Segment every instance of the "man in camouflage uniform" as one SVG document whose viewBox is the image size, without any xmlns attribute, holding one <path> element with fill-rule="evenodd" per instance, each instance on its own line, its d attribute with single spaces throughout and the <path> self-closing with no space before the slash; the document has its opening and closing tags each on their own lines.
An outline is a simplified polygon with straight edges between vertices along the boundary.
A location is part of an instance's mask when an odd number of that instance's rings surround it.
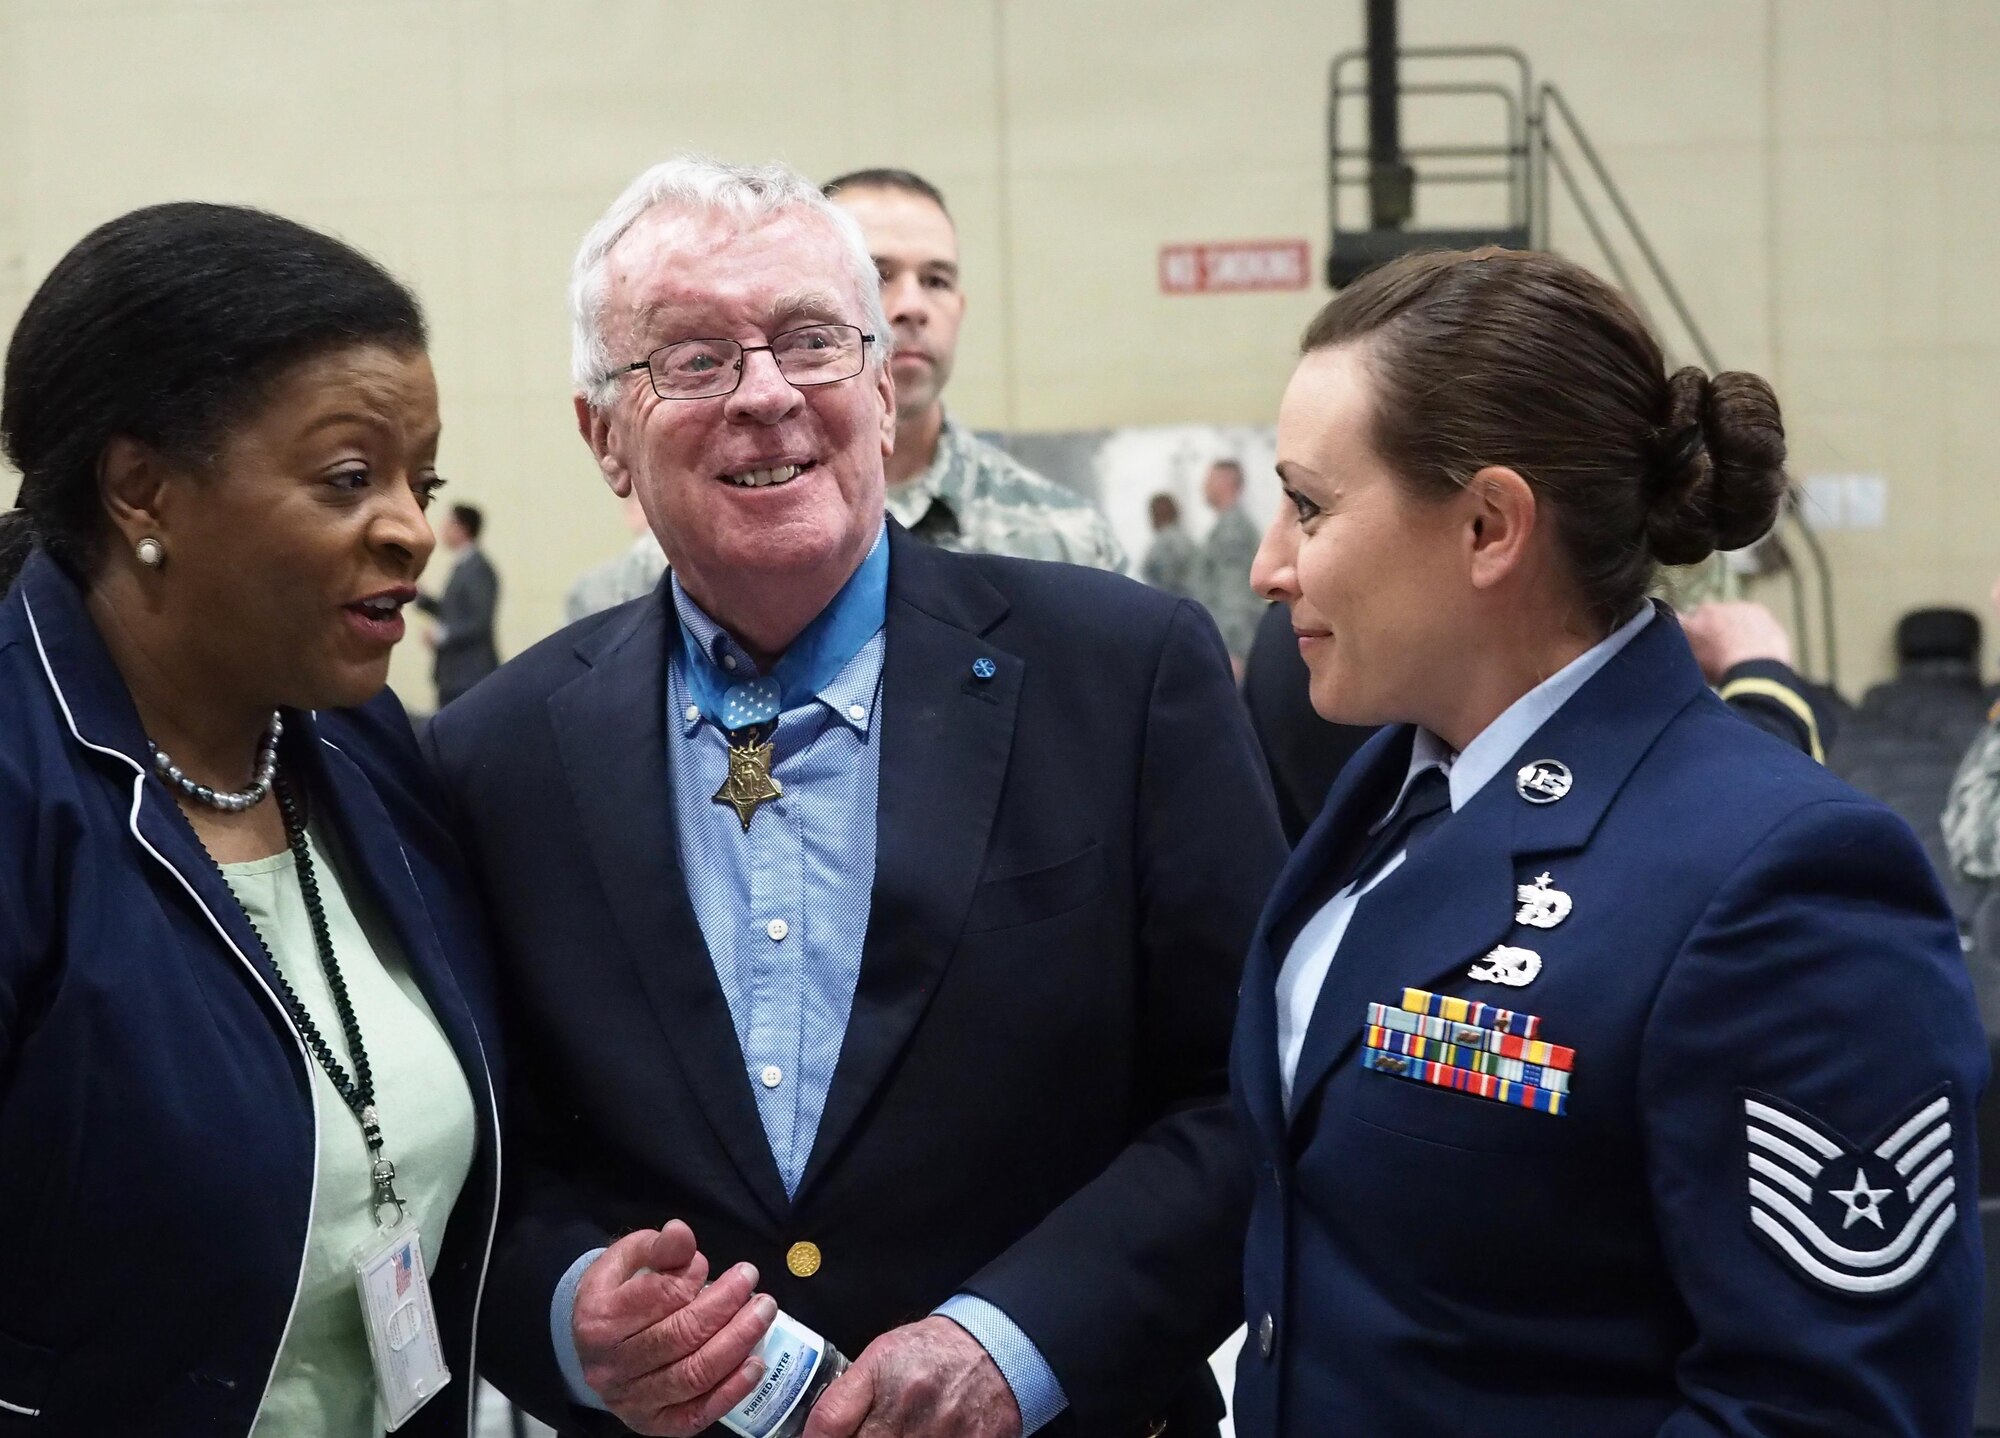
<svg viewBox="0 0 2000 1438">
<path fill-rule="evenodd" d="M 872 169 L 846 174 L 826 184 L 825 192 L 856 217 L 879 269 L 884 308 L 895 335 L 891 366 L 897 405 L 895 449 L 887 464 L 887 511 L 912 533 L 943 548 L 1066 561 L 1125 573 L 1126 559 L 1103 516 L 1089 500 L 1037 474 L 948 418 L 940 399 L 951 372 L 966 299 L 960 285 L 956 231 L 938 189 L 906 170 Z"/>
<path fill-rule="evenodd" d="M 1260 543 L 1260 533 L 1240 507 L 1244 481 L 1242 466 L 1235 460 L 1223 459 L 1212 464 L 1205 479 L 1202 493 L 1217 517 L 1203 545 L 1195 596 L 1210 609 L 1240 678 L 1267 603 L 1250 586 L 1250 569 Z"/>
<path fill-rule="evenodd" d="M 1148 506 L 1154 534 L 1141 566 L 1141 576 L 1149 585 L 1181 597 L 1198 598 L 1198 580 L 1201 552 L 1181 527 L 1178 504 L 1172 495 L 1164 492 L 1153 495 Z"/>
<path fill-rule="evenodd" d="M 1954 776 L 1940 822 L 1952 866 L 1968 881 L 2000 881 L 2000 705 L 1996 705 L 1986 726 L 1970 745 Z"/>
<path fill-rule="evenodd" d="M 565 624 L 652 593 L 667 568 L 667 560 L 635 496 L 628 496 L 622 505 L 625 522 L 635 538 L 626 552 L 581 574 L 565 595 Z"/>
<path fill-rule="evenodd" d="M 1948 858 L 1958 880 L 1978 891 L 1965 937 L 1966 958 L 1989 1043 L 2000 1063 L 2000 702 L 1988 712 L 1987 723 L 1972 740 L 1953 777 L 1939 822 Z M 1989 1101 L 1981 1110 L 1981 1196 L 2000 1192 L 2000 1162 L 1994 1161 L 1991 1125 L 1995 1104 Z M 1996 581 L 1992 595 L 1994 607 L 2000 611 L 2000 581 Z"/>
</svg>

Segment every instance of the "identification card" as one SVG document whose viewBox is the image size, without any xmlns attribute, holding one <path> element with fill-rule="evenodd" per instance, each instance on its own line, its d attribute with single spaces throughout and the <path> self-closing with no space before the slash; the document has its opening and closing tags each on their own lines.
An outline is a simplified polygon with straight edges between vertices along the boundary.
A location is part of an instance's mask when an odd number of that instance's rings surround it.
<svg viewBox="0 0 2000 1438">
<path fill-rule="evenodd" d="M 449 1383 L 451 1375 L 444 1361 L 419 1233 L 414 1226 L 398 1226 L 385 1237 L 363 1248 L 355 1260 L 357 1284 L 374 1367 L 380 1415 L 387 1430 L 393 1432 Z"/>
</svg>

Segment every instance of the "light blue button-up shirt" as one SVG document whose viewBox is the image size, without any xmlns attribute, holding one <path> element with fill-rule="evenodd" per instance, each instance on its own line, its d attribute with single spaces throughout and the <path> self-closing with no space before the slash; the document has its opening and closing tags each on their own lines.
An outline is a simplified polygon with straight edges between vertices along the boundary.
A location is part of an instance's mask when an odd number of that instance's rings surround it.
<svg viewBox="0 0 2000 1438">
<path fill-rule="evenodd" d="M 732 808 L 713 801 L 728 772 L 724 732 L 695 706 L 678 660 L 669 666 L 667 699 L 675 829 L 688 893 L 729 1008 L 763 1126 L 788 1196 L 796 1193 L 824 1110 L 859 976 L 874 879 L 874 842 L 880 751 L 877 717 L 885 644 L 880 628 L 816 695 L 780 713 L 772 737 L 774 774 L 784 795 L 759 807 L 746 831 Z M 758 676 L 750 657 L 688 597 L 675 579 L 673 598 L 688 635 L 732 682 Z"/>
<path fill-rule="evenodd" d="M 1375 833 L 1394 819 L 1415 780 L 1427 769 L 1440 766 L 1447 774 L 1451 811 L 1456 813 L 1501 772 L 1551 717 L 1655 618 L 1650 601 L 1631 620 L 1509 706 L 1455 756 L 1444 741 L 1426 729 L 1417 729 L 1406 777 L 1394 803 L 1369 831 Z M 1402 864 L 1407 854 L 1399 849 L 1366 874 L 1358 874 L 1302 927 L 1283 960 L 1277 982 L 1278 1040 L 1283 1100 L 1289 1110 L 1292 1086 L 1314 1008 L 1345 933 L 1362 898 Z"/>
<path fill-rule="evenodd" d="M 670 590 L 687 646 L 702 657 L 696 661 L 677 649 L 668 667 L 666 714 L 676 839 L 690 899 L 724 993 L 764 1130 L 788 1195 L 796 1195 L 824 1111 L 859 978 L 873 886 L 880 747 L 879 707 L 885 651 L 880 584 L 873 587 L 872 636 L 817 692 L 782 709 L 772 734 L 774 775 L 784 794 L 759 808 L 746 831 L 731 808 L 713 802 L 727 772 L 727 739 L 694 701 L 682 664 L 706 661 L 716 691 L 760 677 L 752 657 L 692 600 L 673 577 Z M 1066 1408 L 1067 1398 L 1039 1350 L 1004 1312 L 981 1298 L 959 1293 L 936 1310 L 963 1326 L 988 1351 L 1013 1391 L 1029 1434 Z M 571 1323 L 576 1284 L 598 1250 L 580 1257 L 558 1286 L 550 1315 L 556 1352 L 575 1402 L 602 1407 L 582 1379 Z M 833 603 L 867 602 L 868 586 L 850 586 Z M 886 565 L 886 532 L 863 566 Z"/>
</svg>

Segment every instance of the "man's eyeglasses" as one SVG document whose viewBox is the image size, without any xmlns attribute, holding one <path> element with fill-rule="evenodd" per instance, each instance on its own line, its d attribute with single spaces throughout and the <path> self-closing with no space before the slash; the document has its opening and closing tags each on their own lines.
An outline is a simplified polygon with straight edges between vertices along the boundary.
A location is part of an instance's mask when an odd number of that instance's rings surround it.
<svg viewBox="0 0 2000 1438">
<path fill-rule="evenodd" d="M 859 374 L 865 363 L 866 346 L 877 338 L 852 325 L 814 324 L 775 335 L 768 345 L 744 346 L 730 339 L 690 339 L 663 346 L 641 360 L 613 370 L 609 378 L 645 369 L 657 396 L 667 400 L 688 400 L 724 396 L 738 389 L 748 355 L 762 351 L 771 354 L 783 378 L 799 387 L 833 383 Z"/>
</svg>

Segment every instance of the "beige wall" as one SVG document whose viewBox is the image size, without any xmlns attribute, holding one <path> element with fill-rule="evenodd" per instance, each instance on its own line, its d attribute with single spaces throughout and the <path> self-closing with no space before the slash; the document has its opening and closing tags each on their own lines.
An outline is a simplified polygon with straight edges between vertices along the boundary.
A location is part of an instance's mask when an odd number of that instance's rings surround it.
<svg viewBox="0 0 2000 1438">
<path fill-rule="evenodd" d="M 91 225 L 137 204 L 182 196 L 254 202 L 335 231 L 373 251 L 413 283 L 432 311 L 453 497 L 484 504 L 506 589 L 502 643 L 513 651 L 552 628 L 573 574 L 623 545 L 616 514 L 570 425 L 561 290 L 573 242 L 626 178 L 662 153 L 693 146 L 734 158 L 781 157 L 816 175 L 882 162 L 923 170 L 947 191 L 961 223 L 971 304 L 954 408 L 976 424 L 1030 428 L 1270 420 L 1294 337 L 1323 293 L 1167 299 L 1156 291 L 1156 248 L 1167 241 L 1303 235 L 1324 256 L 1322 116 L 1327 61 L 1360 40 L 1360 0 L 1087 0 L 748 0 L 709 6 L 655 0 L 0 0 L 0 328 L 68 245 Z M 1878 471 L 1890 479 L 1887 529 L 1827 537 L 1840 579 L 1843 680 L 1850 690 L 1886 671 L 1888 626 L 1904 607 L 1939 600 L 1978 605 L 2000 557 L 1986 453 L 2000 370 L 2000 2 L 1964 0 L 1404 0 L 1406 43 L 1512 43 L 1571 94 L 1726 362 L 1767 372 L 1785 401 L 1800 471 Z M 425 703 L 424 653 L 414 645 L 397 662 L 398 687 Z M 1584 232 L 1558 208 L 1556 238 L 1584 253 Z"/>
</svg>

